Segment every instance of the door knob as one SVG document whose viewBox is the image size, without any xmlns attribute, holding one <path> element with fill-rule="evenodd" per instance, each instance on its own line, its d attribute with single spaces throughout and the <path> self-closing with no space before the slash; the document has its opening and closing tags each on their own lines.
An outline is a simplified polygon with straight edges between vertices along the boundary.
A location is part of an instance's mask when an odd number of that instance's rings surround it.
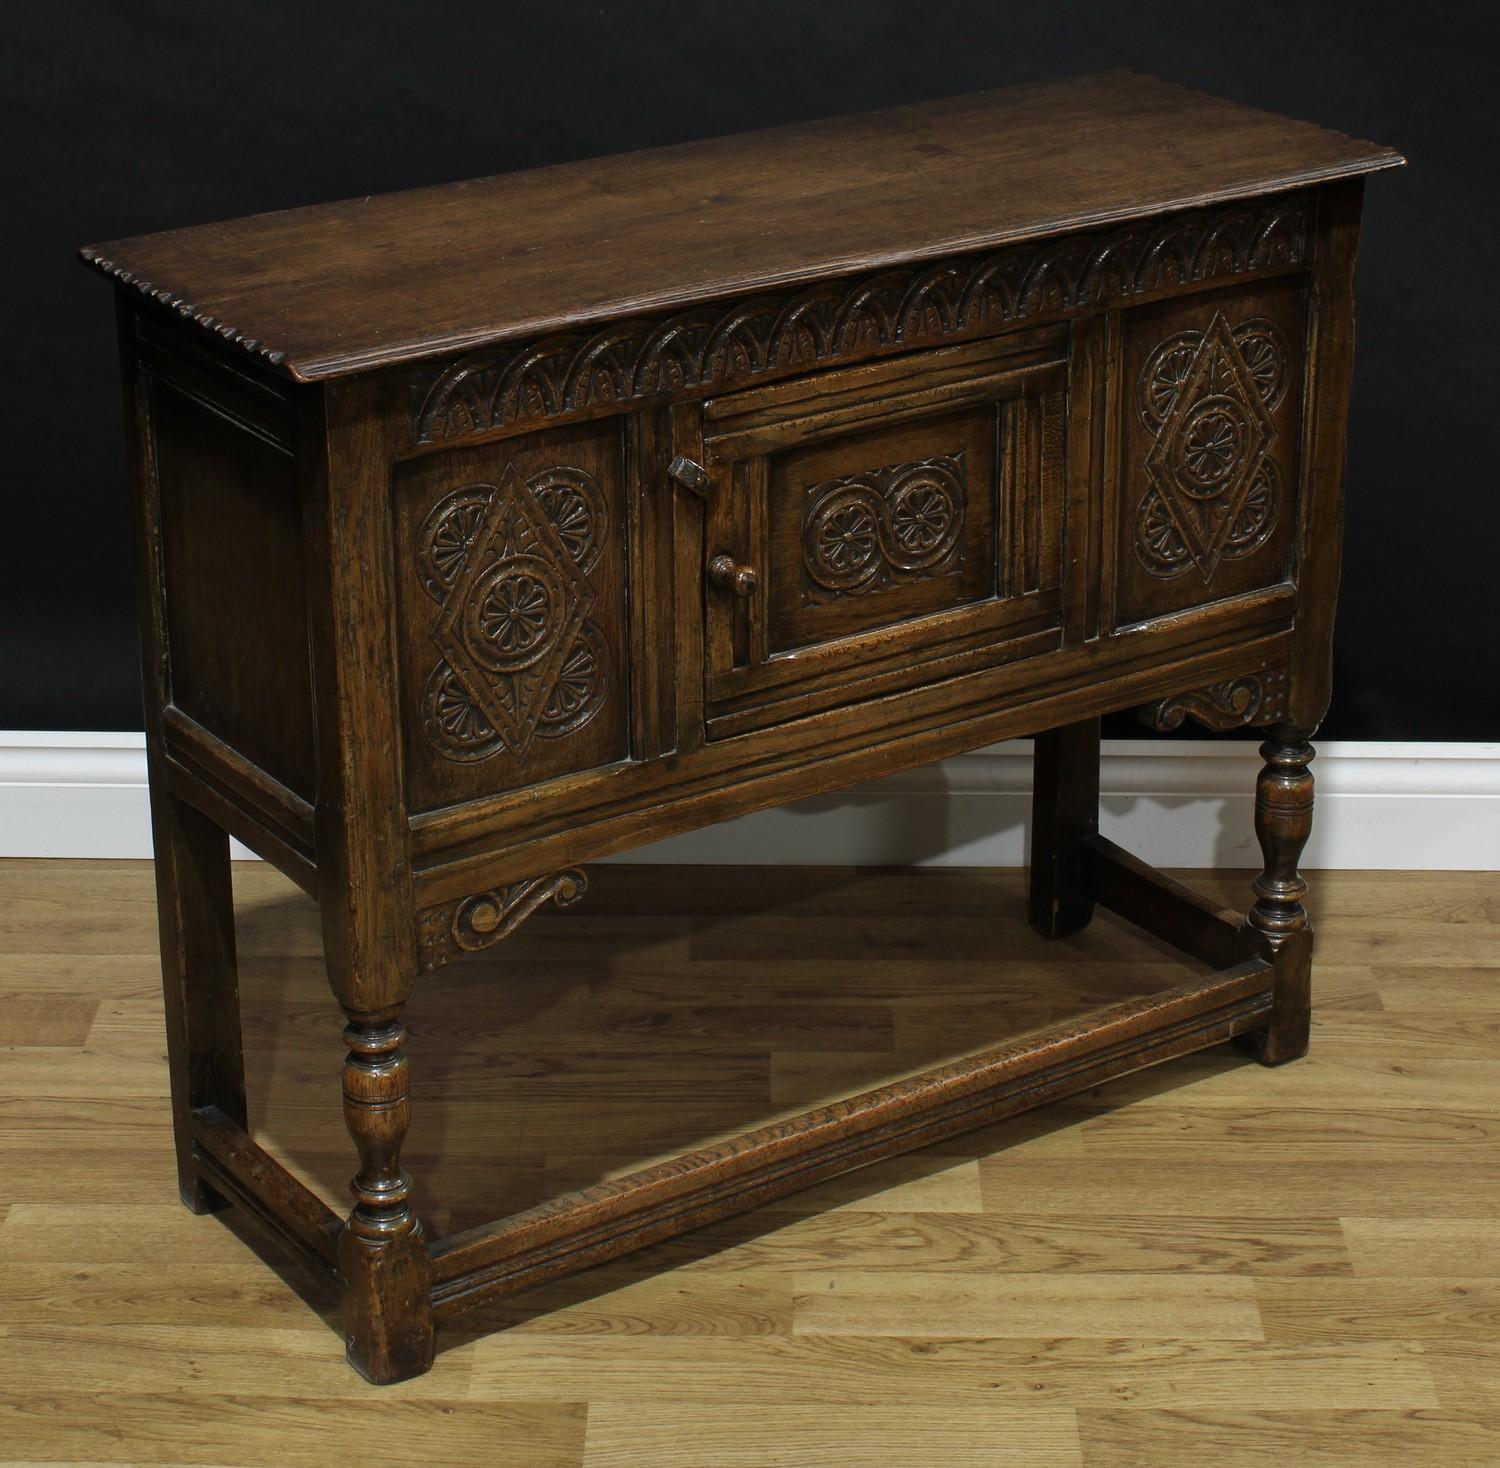
<svg viewBox="0 0 1500 1468">
<path fill-rule="evenodd" d="M 729 591 L 737 597 L 748 598 L 755 591 L 758 581 L 757 573 L 753 567 L 737 563 L 728 554 L 720 554 L 710 560 L 707 573 L 714 584 Z"/>
</svg>

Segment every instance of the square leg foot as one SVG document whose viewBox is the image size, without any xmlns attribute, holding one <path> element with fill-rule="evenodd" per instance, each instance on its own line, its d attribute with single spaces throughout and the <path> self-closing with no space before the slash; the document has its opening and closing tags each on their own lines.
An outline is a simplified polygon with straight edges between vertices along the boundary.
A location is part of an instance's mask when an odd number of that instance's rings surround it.
<svg viewBox="0 0 1500 1468">
<path fill-rule="evenodd" d="M 179 1178 L 179 1195 L 185 1207 L 194 1214 L 203 1215 L 223 1211 L 231 1202 L 196 1175 Z"/>
<path fill-rule="evenodd" d="M 1282 1036 L 1273 1025 L 1268 1027 L 1235 1037 L 1233 1043 L 1245 1055 L 1266 1066 L 1278 1066 L 1304 1057 L 1310 1047 L 1305 1029 L 1300 1036 Z"/>
<path fill-rule="evenodd" d="M 361 1236 L 347 1225 L 340 1237 L 338 1259 L 343 1286 L 343 1320 L 346 1350 L 350 1364 L 367 1380 L 381 1386 L 420 1376 L 430 1369 L 434 1358 L 434 1329 L 431 1310 L 431 1265 L 427 1246 L 419 1225 L 393 1238 L 377 1241 Z"/>
</svg>

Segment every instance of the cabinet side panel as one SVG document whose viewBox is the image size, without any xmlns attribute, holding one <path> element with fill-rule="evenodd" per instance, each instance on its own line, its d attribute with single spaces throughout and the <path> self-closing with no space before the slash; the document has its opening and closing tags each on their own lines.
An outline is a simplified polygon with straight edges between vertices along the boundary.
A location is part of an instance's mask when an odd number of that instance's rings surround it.
<svg viewBox="0 0 1500 1468">
<path fill-rule="evenodd" d="M 314 792 L 315 766 L 302 529 L 291 456 L 269 442 L 157 378 L 152 392 L 166 612 L 170 699 L 183 712 L 285 786 L 311 801 Z"/>
</svg>

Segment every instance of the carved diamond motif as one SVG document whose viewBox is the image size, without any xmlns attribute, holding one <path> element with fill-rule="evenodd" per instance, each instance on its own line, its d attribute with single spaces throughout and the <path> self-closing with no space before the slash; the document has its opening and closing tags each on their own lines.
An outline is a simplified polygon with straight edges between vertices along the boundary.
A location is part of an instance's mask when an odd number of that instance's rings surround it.
<svg viewBox="0 0 1500 1468">
<path fill-rule="evenodd" d="M 1248 499 L 1262 472 L 1276 432 L 1266 402 L 1266 384 L 1246 360 L 1223 312 L 1219 312 L 1188 358 L 1181 348 L 1172 366 L 1181 376 L 1173 391 L 1146 398 L 1142 412 L 1149 412 L 1157 402 L 1171 402 L 1144 464 L 1159 494 L 1159 512 L 1169 518 L 1188 557 L 1207 581 L 1236 534 L 1242 534 Z"/>
<path fill-rule="evenodd" d="M 432 636 L 453 677 L 472 701 L 477 726 L 487 721 L 515 755 L 524 752 L 557 694 L 559 676 L 570 657 L 576 657 L 580 633 L 596 598 L 591 586 L 551 519 L 512 465 L 507 467 L 462 555 L 462 568 L 447 589 Z"/>
</svg>

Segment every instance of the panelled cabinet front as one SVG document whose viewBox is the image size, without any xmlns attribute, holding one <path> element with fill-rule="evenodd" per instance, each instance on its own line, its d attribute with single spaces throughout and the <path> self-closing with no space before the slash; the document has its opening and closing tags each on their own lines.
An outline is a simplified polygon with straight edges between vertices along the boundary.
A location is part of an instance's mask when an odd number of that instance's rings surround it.
<svg viewBox="0 0 1500 1468">
<path fill-rule="evenodd" d="M 1070 649 L 1110 646 L 1166 621 L 1184 630 L 1247 597 L 1263 597 L 1287 626 L 1294 594 L 1307 292 L 1304 277 L 1292 274 L 778 381 L 642 411 L 624 411 L 420 453 L 394 466 L 399 651 L 409 808 L 415 818 L 488 800 L 511 806 L 536 785 L 568 777 L 577 811 L 589 806 L 580 791 L 627 765 L 878 703 L 888 695 L 956 679 L 983 700 L 987 674 L 1019 664 L 1007 688 L 1044 684 Z"/>
</svg>

